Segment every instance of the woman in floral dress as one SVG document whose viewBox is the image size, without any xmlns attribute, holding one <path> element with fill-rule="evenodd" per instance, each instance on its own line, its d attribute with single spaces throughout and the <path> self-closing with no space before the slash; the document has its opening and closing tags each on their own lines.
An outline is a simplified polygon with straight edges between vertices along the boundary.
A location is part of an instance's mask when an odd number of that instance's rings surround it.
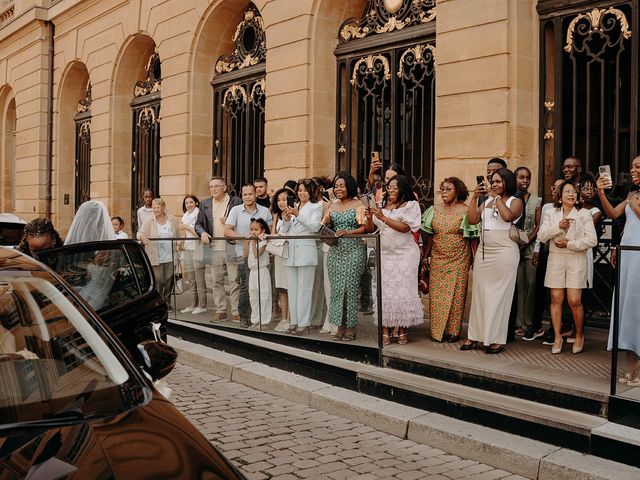
<svg viewBox="0 0 640 480">
<path fill-rule="evenodd" d="M 468 190 L 459 178 L 451 177 L 445 179 L 440 186 L 440 193 L 444 204 L 430 207 L 422 216 L 422 230 L 429 235 L 425 253 L 430 260 L 430 326 L 432 339 L 439 342 L 445 339 L 451 343 L 459 339 L 463 317 L 468 284 L 468 276 L 472 260 L 471 241 L 479 237 L 479 229 L 477 225 L 472 226 L 467 222 L 466 214 L 468 207 L 464 202 L 468 197 Z"/>
<path fill-rule="evenodd" d="M 357 309 L 359 282 L 365 265 L 366 257 L 366 248 L 364 242 L 360 239 L 340 238 L 335 246 L 330 246 L 327 263 L 331 289 L 329 312 L 329 321 L 339 329 L 333 339 L 347 341 L 355 340 L 357 321 Z M 366 222 L 365 207 L 357 197 L 357 185 L 355 180 L 349 173 L 341 172 L 336 175 L 333 185 L 333 191 L 338 201 L 332 202 L 323 219 L 323 223 L 334 229 L 339 238 L 350 234 L 356 235 L 366 233 Z M 343 319 L 343 308 L 346 301 L 346 319 Z"/>
<path fill-rule="evenodd" d="M 413 234 L 419 230 L 421 214 L 419 203 L 415 201 L 408 177 L 399 175 L 392 178 L 387 184 L 387 189 L 382 207 L 373 207 L 367 210 L 368 230 L 373 231 L 373 222 L 380 230 L 381 255 L 382 303 L 383 345 L 390 345 L 390 328 L 398 328 L 398 344 L 403 345 L 408 343 L 407 328 L 424 323 L 424 314 L 418 290 L 418 269 L 420 258 L 420 251 Z"/>
</svg>

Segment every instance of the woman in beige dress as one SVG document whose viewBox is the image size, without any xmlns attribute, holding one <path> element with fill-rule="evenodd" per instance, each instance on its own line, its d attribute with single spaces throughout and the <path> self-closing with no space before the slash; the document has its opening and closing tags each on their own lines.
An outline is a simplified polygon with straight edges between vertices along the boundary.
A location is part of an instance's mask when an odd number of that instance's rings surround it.
<svg viewBox="0 0 640 480">
<path fill-rule="evenodd" d="M 518 245 L 509 236 L 509 230 L 512 224 L 518 221 L 523 212 L 523 202 L 514 196 L 516 192 L 516 183 L 514 174 L 508 169 L 502 168 L 492 175 L 490 189 L 486 180 L 476 187 L 468 211 L 468 221 L 472 226 L 482 222 L 481 242 L 474 259 L 471 309 L 467 339 L 460 348 L 464 351 L 474 349 L 480 341 L 484 343 L 486 354 L 494 354 L 502 352 L 507 339 L 508 323 L 515 285 L 520 254 Z M 478 198 L 487 193 L 488 199 L 478 207 Z"/>
<path fill-rule="evenodd" d="M 576 329 L 575 343 L 572 350 L 575 355 L 583 350 L 584 342 L 583 328 L 584 312 L 581 300 L 582 290 L 587 287 L 587 258 L 585 251 L 597 245 L 597 237 L 591 213 L 586 209 L 580 208 L 580 200 L 579 187 L 570 180 L 566 180 L 558 189 L 553 209 L 546 211 L 538 235 L 541 242 L 549 242 L 549 256 L 544 285 L 551 291 L 551 318 L 555 336 L 552 353 L 557 355 L 562 351 L 563 338 L 561 334 L 562 308 L 566 292 L 567 301 L 571 310 Z"/>
</svg>

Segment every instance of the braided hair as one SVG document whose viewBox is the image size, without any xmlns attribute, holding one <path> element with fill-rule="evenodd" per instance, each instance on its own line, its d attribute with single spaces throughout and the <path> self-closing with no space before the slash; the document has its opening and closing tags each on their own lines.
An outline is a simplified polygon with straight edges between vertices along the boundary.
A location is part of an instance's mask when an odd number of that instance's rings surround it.
<svg viewBox="0 0 640 480">
<path fill-rule="evenodd" d="M 23 236 L 18 246 L 18 250 L 23 253 L 30 256 L 32 255 L 27 239 L 34 237 L 40 237 L 46 235 L 50 235 L 54 242 L 53 248 L 55 248 L 63 246 L 63 242 L 57 231 L 55 229 L 51 221 L 45 218 L 37 218 L 26 224 L 23 232 Z"/>
</svg>

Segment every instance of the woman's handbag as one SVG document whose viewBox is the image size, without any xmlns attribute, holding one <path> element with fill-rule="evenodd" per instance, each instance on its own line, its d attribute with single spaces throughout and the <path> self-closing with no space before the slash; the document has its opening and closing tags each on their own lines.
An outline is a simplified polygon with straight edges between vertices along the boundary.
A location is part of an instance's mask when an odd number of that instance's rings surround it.
<svg viewBox="0 0 640 480">
<path fill-rule="evenodd" d="M 422 257 L 419 267 L 419 272 L 418 276 L 419 284 L 419 289 L 420 293 L 424 294 L 428 294 L 430 285 L 429 286 L 430 267 L 429 262 L 427 257 Z"/>
<path fill-rule="evenodd" d="M 338 242 L 338 238 L 335 231 L 322 223 L 317 233 L 324 238 L 321 238 L 322 242 L 330 246 L 335 246 Z"/>
<path fill-rule="evenodd" d="M 529 243 L 529 239 L 527 233 L 512 223 L 509 230 L 509 235 L 510 239 L 517 243 L 519 245 L 526 245 Z"/>
<path fill-rule="evenodd" d="M 276 256 L 280 257 L 284 259 L 288 258 L 289 248 L 288 241 L 283 239 L 269 238 L 268 242 L 266 246 L 266 251 Z"/>
<path fill-rule="evenodd" d="M 178 295 L 182 294 L 184 291 L 184 281 L 182 271 L 181 263 L 182 262 L 178 261 L 175 266 L 174 275 L 174 286 L 175 294 Z"/>
</svg>

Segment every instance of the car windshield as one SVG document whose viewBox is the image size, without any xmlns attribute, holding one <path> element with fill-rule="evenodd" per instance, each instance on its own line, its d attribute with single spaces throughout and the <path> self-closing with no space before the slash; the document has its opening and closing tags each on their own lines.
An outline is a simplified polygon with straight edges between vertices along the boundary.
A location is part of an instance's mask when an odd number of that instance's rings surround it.
<svg viewBox="0 0 640 480">
<path fill-rule="evenodd" d="M 0 270 L 0 429 L 14 426 L 19 423 L 50 421 L 63 418 L 86 418 L 106 416 L 125 411 L 144 401 L 151 393 L 130 371 L 126 363 L 122 362 L 93 327 L 89 316 L 75 301 L 63 285 L 47 272 L 36 270 Z"/>
</svg>

